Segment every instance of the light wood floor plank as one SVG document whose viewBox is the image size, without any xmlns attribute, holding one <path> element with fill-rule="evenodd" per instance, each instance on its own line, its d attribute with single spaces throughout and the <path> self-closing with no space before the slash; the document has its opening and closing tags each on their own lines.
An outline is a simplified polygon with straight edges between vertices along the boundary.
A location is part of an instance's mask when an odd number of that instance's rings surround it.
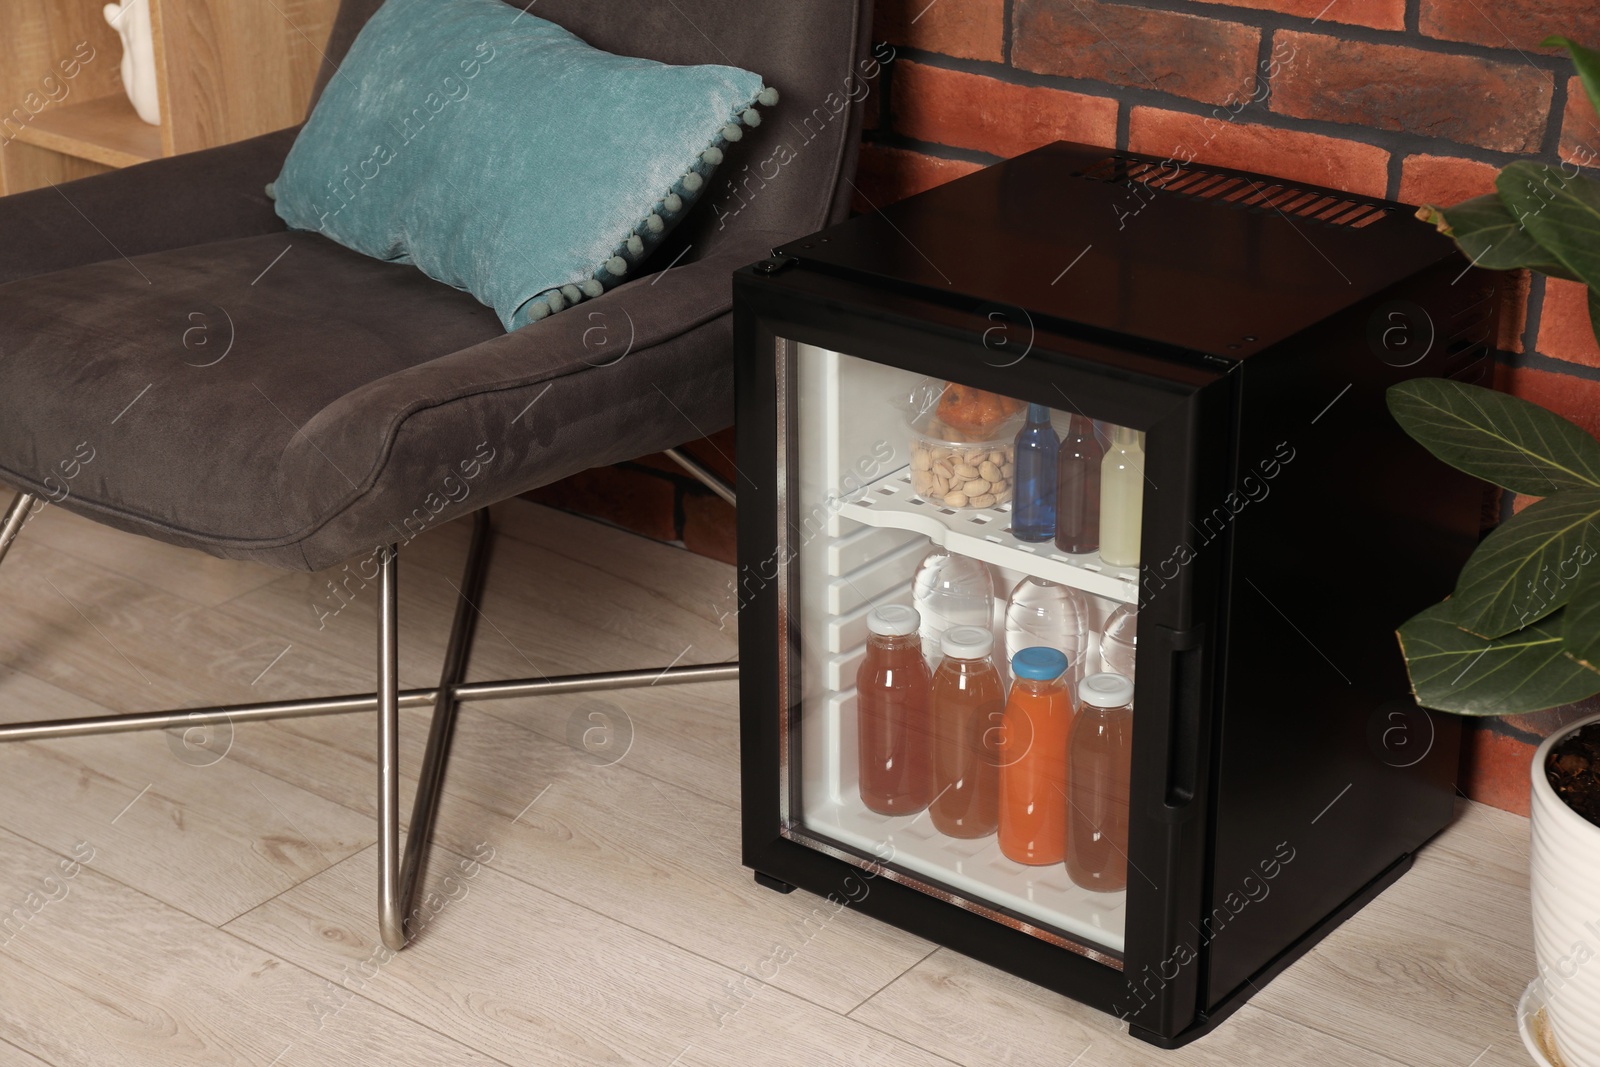
<svg viewBox="0 0 1600 1067">
<path fill-rule="evenodd" d="M 25 540 L 36 540 L 80 561 L 135 580 L 200 606 L 214 606 L 276 579 L 283 572 L 262 565 L 213 557 L 204 553 L 113 530 L 53 506 L 45 506 L 29 522 L 20 536 Z"/>
<path fill-rule="evenodd" d="M 135 732 L 0 745 L 0 825 L 49 848 L 64 852 L 77 840 L 97 841 L 97 870 L 209 922 L 223 923 L 373 842 L 373 820 L 222 755 L 227 749 L 185 748 L 179 735 L 156 731 Z M 105 714 L 105 710 L 25 675 L 0 669 L 0 721 Z"/>
<path fill-rule="evenodd" d="M 1396 1067 L 1408 1061 L 1374 1056 L 1352 1044 L 1246 1005 L 1214 1033 L 1177 1051 L 1163 1052 L 1128 1036 L 1116 1019 L 942 948 L 849 1016 L 969 1067 L 988 1067 L 995 1064 L 1095 1067 L 1234 1067 L 1245 1064 L 1313 1064 L 1323 1067 Z"/>
<path fill-rule="evenodd" d="M 59 1067 L 144 1067 L 207 1067 L 227 1063 L 296 1067 L 380 1063 L 397 1067 L 435 1067 L 440 1064 L 492 1067 L 493 1060 L 293 965 L 237 938 L 148 898 L 97 871 L 99 835 L 86 846 L 97 851 L 66 880 L 58 864 L 86 851 L 58 855 L 0 830 L 0 885 L 10 898 L 32 890 L 54 895 L 0 952 L 0 1038 Z M 62 889 L 45 889 L 52 877 Z"/>
<path fill-rule="evenodd" d="M 430 887 L 440 895 L 423 939 L 384 967 L 379 977 L 363 985 L 361 994 L 508 1062 L 680 1064 L 933 1064 L 941 1061 L 911 1046 L 770 986 L 748 982 L 744 976 L 481 865 L 451 888 L 443 879 L 454 870 L 439 862 L 430 871 Z M 227 930 L 330 979 L 354 969 L 376 949 L 370 915 L 370 855 L 362 853 L 229 924 Z"/>
</svg>

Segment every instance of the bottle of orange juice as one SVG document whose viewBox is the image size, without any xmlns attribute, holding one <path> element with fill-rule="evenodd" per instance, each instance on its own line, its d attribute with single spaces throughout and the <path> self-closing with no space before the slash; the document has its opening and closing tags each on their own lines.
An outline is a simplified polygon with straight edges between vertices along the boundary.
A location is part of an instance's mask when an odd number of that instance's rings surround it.
<svg viewBox="0 0 1600 1067">
<path fill-rule="evenodd" d="M 1003 717 L 999 748 L 1000 760 L 998 845 L 1005 856 L 1021 864 L 1036 865 L 1056 864 L 1064 860 L 1067 833 L 1068 743 L 1075 715 L 1067 679 L 1068 657 L 1051 647 L 1028 647 L 1016 653 L 1010 662 L 1014 679 Z"/>
</svg>

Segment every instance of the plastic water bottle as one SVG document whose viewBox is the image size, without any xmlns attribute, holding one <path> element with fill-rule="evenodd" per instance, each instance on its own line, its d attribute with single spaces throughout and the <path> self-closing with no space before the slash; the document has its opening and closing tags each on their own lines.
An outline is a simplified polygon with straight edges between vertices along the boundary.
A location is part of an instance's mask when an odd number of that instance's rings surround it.
<svg viewBox="0 0 1600 1067">
<path fill-rule="evenodd" d="M 993 577 L 987 564 L 974 558 L 952 553 L 941 546 L 935 546 L 919 563 L 913 582 L 913 603 L 921 618 L 919 630 L 922 651 L 931 671 L 939 663 L 943 635 L 953 626 L 976 626 L 988 630 L 991 624 L 991 604 L 994 599 Z"/>
<path fill-rule="evenodd" d="M 1124 604 L 1115 609 L 1107 619 L 1101 640 L 1101 657 L 1103 671 L 1123 676 L 1131 681 L 1135 679 L 1137 609 L 1132 605 Z"/>
<path fill-rule="evenodd" d="M 1043 404 L 1029 403 L 1027 421 L 1014 439 L 1016 479 L 1012 512 L 1012 533 L 1017 539 L 1028 542 L 1050 541 L 1056 534 L 1056 469 L 1060 440 L 1050 421 L 1050 411 Z"/>
<path fill-rule="evenodd" d="M 1007 603 L 1005 634 L 1007 660 L 1014 658 L 1018 652 L 1030 647 L 1049 647 L 1064 653 L 1068 660 L 1067 675 L 1075 686 L 1084 671 L 1083 655 L 1087 628 L 1088 604 L 1083 594 L 1076 589 L 1033 576 L 1028 576 L 1019 581 Z"/>
</svg>

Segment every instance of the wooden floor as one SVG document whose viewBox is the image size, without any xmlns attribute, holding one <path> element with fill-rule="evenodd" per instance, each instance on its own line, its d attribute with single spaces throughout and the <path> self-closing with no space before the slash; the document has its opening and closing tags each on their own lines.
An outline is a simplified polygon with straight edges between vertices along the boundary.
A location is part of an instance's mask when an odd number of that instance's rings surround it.
<svg viewBox="0 0 1600 1067">
<path fill-rule="evenodd" d="M 1112 1019 L 851 912 L 803 927 L 819 899 L 758 889 L 738 861 L 736 687 L 723 683 L 467 706 L 460 724 L 431 872 L 432 916 L 414 947 L 390 959 L 375 943 L 374 729 L 371 714 L 241 725 L 230 735 L 137 733 L 0 747 L 0 948 L 0 1065 L 385 1065 L 592 1064 L 1133 1065 L 1524 1065 L 1513 1005 L 1532 972 L 1525 820 L 1471 804 L 1415 870 L 1207 1038 L 1169 1055 L 1127 1038 Z M 375 590 L 351 584 L 354 602 L 318 627 L 330 578 L 229 563 L 113 532 L 49 507 L 30 524 L 0 573 L 0 718 L 8 721 L 370 690 Z M 479 679 L 717 661 L 734 656 L 732 568 L 520 501 L 497 510 L 496 555 L 472 672 Z M 402 685 L 433 685 L 467 533 L 459 523 L 422 536 L 402 556 Z M 409 797 L 427 718 L 408 710 L 401 721 Z M 749 980 L 781 946 L 794 955 L 768 982 Z"/>
</svg>

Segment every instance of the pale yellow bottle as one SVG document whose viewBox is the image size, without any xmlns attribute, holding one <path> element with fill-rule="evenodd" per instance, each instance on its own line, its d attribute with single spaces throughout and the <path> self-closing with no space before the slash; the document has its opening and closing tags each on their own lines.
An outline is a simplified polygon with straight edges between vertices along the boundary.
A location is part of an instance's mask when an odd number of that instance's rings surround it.
<svg viewBox="0 0 1600 1067">
<path fill-rule="evenodd" d="M 1105 563 L 1120 566 L 1137 566 L 1139 562 L 1145 459 L 1142 434 L 1128 427 L 1113 426 L 1110 444 L 1102 461 L 1100 555 Z"/>
</svg>

